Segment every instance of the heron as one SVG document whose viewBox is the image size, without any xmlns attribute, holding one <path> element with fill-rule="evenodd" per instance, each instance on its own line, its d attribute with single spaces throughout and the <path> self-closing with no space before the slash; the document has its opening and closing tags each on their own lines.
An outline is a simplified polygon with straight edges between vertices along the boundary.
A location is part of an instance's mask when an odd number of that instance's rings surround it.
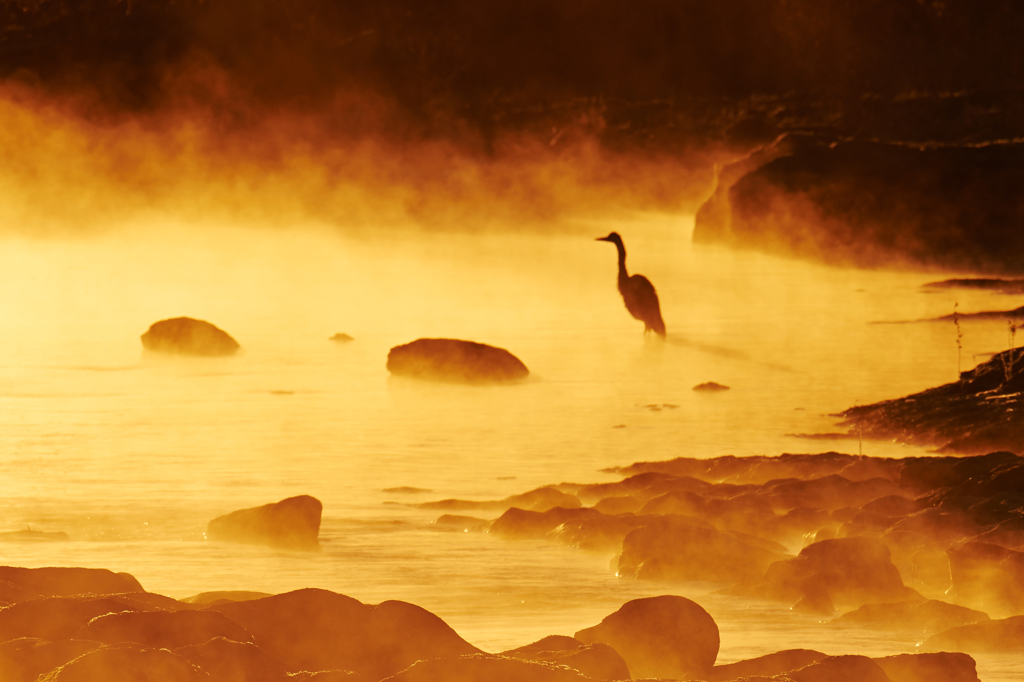
<svg viewBox="0 0 1024 682">
<path fill-rule="evenodd" d="M 626 252 L 621 236 L 614 231 L 605 237 L 600 237 L 595 240 L 614 243 L 618 253 L 618 288 L 628 311 L 634 318 L 645 323 L 645 334 L 651 330 L 663 338 L 666 334 L 665 327 L 660 310 L 659 301 L 654 287 L 648 279 L 642 275 L 636 274 L 630 276 L 627 272 L 625 264 Z"/>
</svg>

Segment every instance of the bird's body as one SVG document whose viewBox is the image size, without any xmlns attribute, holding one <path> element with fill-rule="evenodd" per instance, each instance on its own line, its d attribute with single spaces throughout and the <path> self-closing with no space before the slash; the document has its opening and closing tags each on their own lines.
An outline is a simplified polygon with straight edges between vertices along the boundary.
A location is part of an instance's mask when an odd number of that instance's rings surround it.
<svg viewBox="0 0 1024 682">
<path fill-rule="evenodd" d="M 663 338 L 666 334 L 664 322 L 661 315 L 659 301 L 654 287 L 647 278 L 639 274 L 629 275 L 625 265 L 626 252 L 621 237 L 613 231 L 608 236 L 596 239 L 616 244 L 618 255 L 618 288 L 628 311 L 634 318 L 645 323 L 645 332 L 653 331 Z"/>
</svg>

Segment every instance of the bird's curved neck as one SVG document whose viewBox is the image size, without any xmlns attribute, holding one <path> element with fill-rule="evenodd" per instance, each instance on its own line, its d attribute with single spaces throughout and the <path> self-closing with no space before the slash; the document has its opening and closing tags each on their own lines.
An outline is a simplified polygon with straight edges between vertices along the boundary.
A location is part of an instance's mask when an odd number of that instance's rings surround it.
<svg viewBox="0 0 1024 682">
<path fill-rule="evenodd" d="M 626 256 L 624 245 L 620 243 L 616 243 L 618 255 L 618 274 L 620 281 L 629 277 L 625 266 Z"/>
</svg>

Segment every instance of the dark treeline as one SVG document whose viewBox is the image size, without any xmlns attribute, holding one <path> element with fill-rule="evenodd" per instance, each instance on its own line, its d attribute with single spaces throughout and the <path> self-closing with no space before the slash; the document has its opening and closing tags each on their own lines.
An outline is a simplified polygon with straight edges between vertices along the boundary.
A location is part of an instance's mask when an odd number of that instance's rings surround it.
<svg viewBox="0 0 1024 682">
<path fill-rule="evenodd" d="M 826 97 L 897 96 L 1002 90 L 1024 84 L 1024 5 L 1017 0 L 585 0 L 111 0 L 0 0 L 0 77 L 16 76 L 52 89 L 94 87 L 108 104 L 140 110 L 166 102 L 168 73 L 198 59 L 222 68 L 247 103 L 315 109 L 343 90 L 373 91 L 419 121 L 450 117 L 482 127 L 516 124 L 511 114 L 587 98 L 621 102 L 682 101 L 768 97 L 807 93 Z"/>
</svg>

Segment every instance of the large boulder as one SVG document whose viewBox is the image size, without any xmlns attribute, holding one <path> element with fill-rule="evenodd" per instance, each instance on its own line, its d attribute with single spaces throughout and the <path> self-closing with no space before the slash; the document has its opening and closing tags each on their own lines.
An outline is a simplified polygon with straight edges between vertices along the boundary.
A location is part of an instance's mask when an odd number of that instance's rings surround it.
<svg viewBox="0 0 1024 682">
<path fill-rule="evenodd" d="M 788 136 L 722 172 L 714 196 L 697 212 L 694 242 L 719 242 L 835 263 L 864 266 L 901 265 L 937 267 L 962 271 L 1021 272 L 1024 237 L 1016 227 L 1024 218 L 1024 201 L 1018 189 L 1024 182 L 1024 144 L 1016 143 L 928 148 L 863 141 L 842 141 L 818 136 Z"/>
<path fill-rule="evenodd" d="M 599 642 L 610 645 L 622 656 L 634 678 L 651 677 L 686 679 L 703 675 L 711 669 L 717 657 L 720 644 L 719 630 L 714 620 L 700 605 L 681 596 L 665 595 L 632 600 L 594 626 L 575 632 L 575 639 L 590 644 Z"/>
<path fill-rule="evenodd" d="M 469 383 L 484 383 L 501 382 L 522 379 L 529 375 L 529 370 L 518 358 L 505 349 L 469 341 L 440 338 L 422 338 L 412 342 L 391 348 L 388 355 L 387 368 L 392 374 L 439 381 Z"/>
<path fill-rule="evenodd" d="M 314 497 L 302 495 L 258 507 L 238 510 L 211 520 L 208 524 L 206 535 L 209 539 L 258 544 L 297 549 L 314 549 L 318 547 L 318 535 L 321 521 L 322 503 Z"/>
<path fill-rule="evenodd" d="M 207 356 L 215 356 L 234 355 L 241 346 L 230 335 L 209 322 L 186 317 L 179 317 L 156 322 L 140 337 L 145 350 L 167 353 Z"/>
<path fill-rule="evenodd" d="M 441 619 L 418 606 L 398 601 L 386 601 L 376 605 L 368 605 L 346 596 L 320 589 L 304 589 L 261 599 L 215 605 L 208 608 L 222 613 L 253 635 L 256 645 L 277 659 L 290 672 L 340 669 L 358 672 L 377 680 L 402 670 L 418 660 L 439 657 L 452 657 L 480 652 L 460 637 Z"/>
<path fill-rule="evenodd" d="M 939 652 L 937 653 L 903 654 L 872 659 L 880 666 L 893 682 L 979 682 L 975 660 L 967 654 L 950 652 Z"/>
</svg>

